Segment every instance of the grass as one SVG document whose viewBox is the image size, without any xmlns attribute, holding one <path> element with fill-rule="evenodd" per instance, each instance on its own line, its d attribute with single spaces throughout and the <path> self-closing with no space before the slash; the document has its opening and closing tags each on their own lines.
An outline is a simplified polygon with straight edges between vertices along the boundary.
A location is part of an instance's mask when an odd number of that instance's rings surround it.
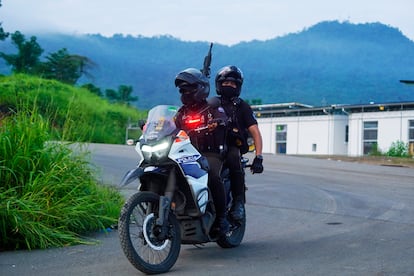
<svg viewBox="0 0 414 276">
<path fill-rule="evenodd" d="M 19 74 L 8 76 L 0 76 L 0 106 L 3 109 L 14 109 L 23 103 L 30 106 L 36 105 L 40 114 L 47 116 L 54 131 L 52 134 L 54 139 L 70 141 L 77 141 L 114 144 L 124 144 L 126 127 L 129 121 L 136 122 L 140 119 L 146 118 L 147 111 L 140 111 L 135 108 L 129 106 L 118 104 L 113 104 L 87 90 L 63 84 L 57 81 L 51 80 L 46 80 L 31 76 Z"/>
<path fill-rule="evenodd" d="M 41 88 L 50 89 L 42 86 L 62 87 L 60 83 L 50 82 L 44 83 L 37 79 L 21 76 L 11 81 L 0 80 L 0 87 L 3 99 L 2 103 L 8 105 L 9 114 L 0 120 L 0 250 L 27 249 L 42 249 L 91 242 L 83 237 L 90 232 L 105 229 L 116 223 L 124 198 L 113 188 L 98 184 L 89 162 L 89 153 L 78 147 L 69 146 L 65 138 L 71 138 L 72 142 L 84 141 L 101 133 L 102 137 L 115 133 L 110 131 L 111 127 L 121 125 L 117 123 L 98 123 L 88 124 L 90 117 L 107 118 L 109 109 L 115 112 L 118 108 L 103 108 L 105 114 L 98 114 L 96 109 L 92 111 L 93 103 L 86 107 L 85 99 L 74 90 L 67 87 L 67 101 L 44 92 Z M 7 99 L 5 91 L 13 91 L 22 97 L 15 97 L 14 102 L 9 92 Z M 27 86 L 16 82 L 20 78 Z M 68 105 L 56 105 L 60 100 Z M 120 111 L 121 117 L 125 119 L 126 113 Z M 25 93 L 30 93 L 33 97 L 24 97 Z M 50 142 L 59 138 L 59 142 Z M 34 86 L 37 81 L 40 87 Z"/>
</svg>

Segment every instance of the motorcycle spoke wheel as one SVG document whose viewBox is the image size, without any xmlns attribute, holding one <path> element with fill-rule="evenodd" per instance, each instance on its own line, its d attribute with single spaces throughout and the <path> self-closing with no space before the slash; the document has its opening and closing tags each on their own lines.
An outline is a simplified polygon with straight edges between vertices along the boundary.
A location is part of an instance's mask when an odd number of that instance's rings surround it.
<svg viewBox="0 0 414 276">
<path fill-rule="evenodd" d="M 159 200 L 159 196 L 153 193 L 147 192 L 139 192 L 131 197 L 125 204 L 121 212 L 118 228 L 122 248 L 129 261 L 139 270 L 148 274 L 153 274 L 167 272 L 175 263 L 179 255 L 181 240 L 179 225 L 174 216 L 170 215 L 168 223 L 168 232 L 165 239 L 158 238 L 161 232 L 161 228 L 155 224 L 158 212 Z"/>
</svg>

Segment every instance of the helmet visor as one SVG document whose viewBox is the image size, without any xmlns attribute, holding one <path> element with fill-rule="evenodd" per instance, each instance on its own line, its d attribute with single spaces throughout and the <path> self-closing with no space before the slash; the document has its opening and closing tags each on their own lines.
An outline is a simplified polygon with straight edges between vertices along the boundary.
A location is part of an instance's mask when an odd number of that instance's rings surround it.
<svg viewBox="0 0 414 276">
<path fill-rule="evenodd" d="M 192 84 L 184 83 L 186 84 L 179 85 L 179 92 L 182 94 L 191 94 L 196 93 L 199 87 L 199 85 L 197 84 Z"/>
</svg>

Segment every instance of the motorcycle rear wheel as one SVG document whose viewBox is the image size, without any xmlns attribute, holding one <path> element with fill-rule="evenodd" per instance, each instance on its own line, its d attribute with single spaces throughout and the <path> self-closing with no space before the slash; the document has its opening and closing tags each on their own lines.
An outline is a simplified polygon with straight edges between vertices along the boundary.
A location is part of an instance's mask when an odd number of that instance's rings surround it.
<svg viewBox="0 0 414 276">
<path fill-rule="evenodd" d="M 174 215 L 170 213 L 168 220 L 168 232 L 166 240 L 157 238 L 159 227 L 155 225 L 156 217 L 157 219 L 160 196 L 151 192 L 138 192 L 130 197 L 123 206 L 118 224 L 118 229 L 121 246 L 125 255 L 132 265 L 139 270 L 147 274 L 155 274 L 167 272 L 175 263 L 179 255 L 181 244 L 181 238 L 180 227 Z"/>
<path fill-rule="evenodd" d="M 232 222 L 233 228 L 232 226 L 232 230 L 228 235 L 222 236 L 215 242 L 221 247 L 224 248 L 233 248 L 239 246 L 243 240 L 246 227 L 246 214 L 244 214 L 244 216 L 240 221 L 236 222 Z"/>
</svg>

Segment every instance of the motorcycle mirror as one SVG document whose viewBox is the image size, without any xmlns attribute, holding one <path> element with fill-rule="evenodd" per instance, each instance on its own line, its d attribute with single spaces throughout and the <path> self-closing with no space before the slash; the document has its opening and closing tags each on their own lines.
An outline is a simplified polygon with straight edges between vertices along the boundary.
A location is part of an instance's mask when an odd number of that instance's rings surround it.
<svg viewBox="0 0 414 276">
<path fill-rule="evenodd" d="M 146 120 L 139 120 L 138 122 L 138 126 L 139 126 L 141 130 L 143 130 L 145 123 L 146 125 Z"/>
</svg>

